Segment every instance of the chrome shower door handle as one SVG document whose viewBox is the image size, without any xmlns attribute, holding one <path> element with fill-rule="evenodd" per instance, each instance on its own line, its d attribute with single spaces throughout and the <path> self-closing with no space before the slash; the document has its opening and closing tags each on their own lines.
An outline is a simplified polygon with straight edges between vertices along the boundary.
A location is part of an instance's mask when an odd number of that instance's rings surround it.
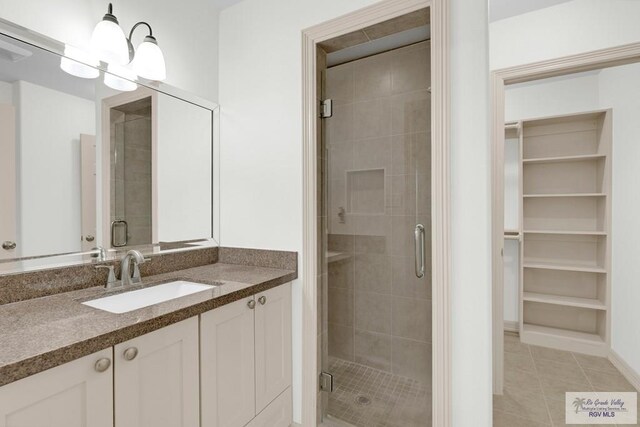
<svg viewBox="0 0 640 427">
<path fill-rule="evenodd" d="M 128 242 L 128 225 L 127 221 L 123 220 L 115 220 L 111 222 L 111 247 L 122 247 L 127 246 Z M 116 242 L 116 227 L 124 227 L 124 241 Z"/>
<path fill-rule="evenodd" d="M 418 278 L 424 277 L 425 271 L 425 247 L 424 226 L 421 224 L 417 224 L 414 231 L 415 251 L 415 273 Z"/>
</svg>

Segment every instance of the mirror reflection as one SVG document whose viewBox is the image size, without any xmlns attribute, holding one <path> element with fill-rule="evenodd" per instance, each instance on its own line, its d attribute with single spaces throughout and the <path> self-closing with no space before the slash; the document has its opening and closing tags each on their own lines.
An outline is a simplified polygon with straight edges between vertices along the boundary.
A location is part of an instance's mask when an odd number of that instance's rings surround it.
<svg viewBox="0 0 640 427">
<path fill-rule="evenodd" d="M 170 242 L 212 239 L 213 110 L 131 82 L 132 91 L 122 92 L 106 86 L 103 79 L 85 79 L 72 76 L 61 69 L 60 56 L 0 34 L 0 227 L 0 260 L 86 252 L 101 248 L 110 249 Z"/>
</svg>

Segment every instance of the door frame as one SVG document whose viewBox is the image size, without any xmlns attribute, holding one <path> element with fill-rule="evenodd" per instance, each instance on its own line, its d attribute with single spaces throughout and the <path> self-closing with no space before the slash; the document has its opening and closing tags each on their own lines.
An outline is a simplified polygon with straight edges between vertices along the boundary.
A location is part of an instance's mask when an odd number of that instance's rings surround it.
<svg viewBox="0 0 640 427">
<path fill-rule="evenodd" d="M 502 253 L 504 246 L 504 148 L 505 138 L 504 134 L 505 118 L 505 85 L 519 83 L 632 63 L 640 62 L 640 42 L 577 54 L 491 71 L 492 139 L 491 153 L 492 163 L 492 274 L 493 360 L 493 386 L 494 394 L 502 394 L 504 378 L 504 283 Z"/>
<path fill-rule="evenodd" d="M 303 258 L 302 285 L 303 289 L 302 408 L 302 425 L 309 427 L 317 425 L 317 396 L 319 391 L 317 374 L 318 354 L 317 325 L 318 321 L 317 288 L 318 257 L 317 250 L 318 229 L 317 200 L 317 133 L 316 126 L 318 114 L 316 102 L 316 45 L 323 41 L 399 16 L 424 8 L 430 7 L 432 103 L 431 115 L 432 149 L 432 361 L 433 426 L 450 427 L 452 418 L 451 391 L 451 340 L 450 241 L 450 135 L 449 0 L 384 0 L 373 5 L 306 29 L 302 33 L 303 139 Z"/>
</svg>

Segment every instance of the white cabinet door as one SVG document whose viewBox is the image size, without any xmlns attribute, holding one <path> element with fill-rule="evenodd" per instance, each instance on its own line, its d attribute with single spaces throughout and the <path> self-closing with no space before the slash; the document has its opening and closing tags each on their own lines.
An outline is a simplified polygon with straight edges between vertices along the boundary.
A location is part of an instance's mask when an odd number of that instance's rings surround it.
<svg viewBox="0 0 640 427">
<path fill-rule="evenodd" d="M 15 382 L 0 387 L 0 427 L 113 427 L 113 400 L 112 347 Z M 102 359 L 101 364 L 95 364 Z"/>
<path fill-rule="evenodd" d="M 255 416 L 254 335 L 254 300 L 252 296 L 215 309 L 201 315 L 201 381 L 202 427 L 243 427 Z"/>
<path fill-rule="evenodd" d="M 291 287 L 289 283 L 256 295 L 255 325 L 256 379 L 256 412 L 260 412 L 286 389 L 291 383 L 291 327 Z"/>
<path fill-rule="evenodd" d="M 198 351 L 198 318 L 194 317 L 114 346 L 115 372 L 115 411 L 116 427 L 199 427 L 199 374 Z"/>
<path fill-rule="evenodd" d="M 289 427 L 292 422 L 292 401 L 291 388 L 289 387 L 271 403 L 248 424 L 247 427 Z"/>
</svg>

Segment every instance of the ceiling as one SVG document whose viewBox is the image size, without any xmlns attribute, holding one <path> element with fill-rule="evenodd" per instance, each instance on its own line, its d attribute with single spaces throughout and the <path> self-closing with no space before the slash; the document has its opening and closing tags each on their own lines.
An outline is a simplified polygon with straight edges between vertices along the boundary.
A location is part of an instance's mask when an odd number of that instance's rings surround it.
<svg viewBox="0 0 640 427">
<path fill-rule="evenodd" d="M 572 0 L 489 0 L 489 22 L 493 22 L 499 20 L 515 16 L 567 2 Z"/>
</svg>

